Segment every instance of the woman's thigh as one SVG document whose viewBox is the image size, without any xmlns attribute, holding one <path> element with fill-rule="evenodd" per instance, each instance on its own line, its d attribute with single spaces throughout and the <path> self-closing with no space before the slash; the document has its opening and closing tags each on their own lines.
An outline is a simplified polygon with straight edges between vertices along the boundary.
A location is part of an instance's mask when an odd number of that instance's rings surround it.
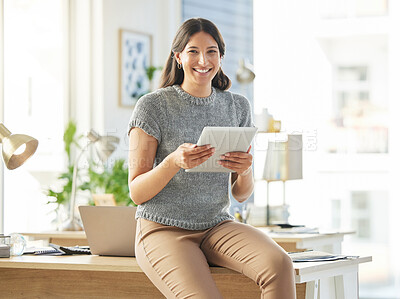
<svg viewBox="0 0 400 299">
<path fill-rule="evenodd" d="M 137 235 L 136 240 L 136 258 L 139 265 L 156 287 L 168 298 L 188 298 L 192 297 L 201 298 L 222 298 L 211 275 L 208 263 L 199 245 L 204 235 L 204 231 L 190 231 L 171 226 L 167 226 L 143 219 L 138 219 Z"/>
<path fill-rule="evenodd" d="M 208 261 L 213 264 L 226 267 L 242 273 L 256 282 L 260 287 L 264 295 L 270 295 L 270 298 L 294 298 L 294 275 L 292 263 L 286 252 L 274 241 L 267 235 L 252 226 L 232 221 L 222 223 L 222 224 L 207 232 L 201 247 Z M 279 297 L 280 291 L 284 297 Z"/>
</svg>

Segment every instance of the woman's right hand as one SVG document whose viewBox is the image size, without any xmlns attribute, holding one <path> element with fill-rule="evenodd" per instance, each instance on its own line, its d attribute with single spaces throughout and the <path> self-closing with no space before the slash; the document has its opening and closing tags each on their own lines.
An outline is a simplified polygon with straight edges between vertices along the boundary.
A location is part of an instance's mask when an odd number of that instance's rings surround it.
<svg viewBox="0 0 400 299">
<path fill-rule="evenodd" d="M 172 154 L 174 163 L 177 166 L 184 169 L 190 169 L 195 167 L 201 164 L 207 160 L 215 153 L 215 149 L 209 145 L 197 146 L 196 144 L 188 143 L 184 143 L 177 148 Z"/>
</svg>

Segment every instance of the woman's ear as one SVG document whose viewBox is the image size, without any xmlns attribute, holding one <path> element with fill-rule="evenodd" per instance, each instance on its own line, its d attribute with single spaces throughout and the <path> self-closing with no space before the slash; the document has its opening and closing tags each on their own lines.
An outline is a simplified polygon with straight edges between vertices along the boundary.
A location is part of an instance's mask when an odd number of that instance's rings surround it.
<svg viewBox="0 0 400 299">
<path fill-rule="evenodd" d="M 181 64 L 180 54 L 182 53 L 179 52 L 175 52 L 174 55 L 174 57 L 176 61 L 176 63 Z"/>
</svg>

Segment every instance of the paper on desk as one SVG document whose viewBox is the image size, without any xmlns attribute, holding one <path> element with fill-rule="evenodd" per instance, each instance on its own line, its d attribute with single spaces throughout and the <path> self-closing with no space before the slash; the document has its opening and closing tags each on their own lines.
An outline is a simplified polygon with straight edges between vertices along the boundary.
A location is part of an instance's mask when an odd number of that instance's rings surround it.
<svg viewBox="0 0 400 299">
<path fill-rule="evenodd" d="M 59 251 L 52 247 L 30 247 L 25 249 L 23 254 L 27 254 L 42 255 L 64 255 L 65 253 Z"/>
<path fill-rule="evenodd" d="M 271 230 L 270 231 L 274 233 L 294 234 L 318 234 L 319 232 L 318 228 L 302 227 L 283 228 L 277 227 L 273 227 L 269 229 Z"/>
<path fill-rule="evenodd" d="M 296 252 L 288 253 L 291 258 L 293 262 L 311 262 L 328 261 L 332 261 L 344 259 L 353 259 L 358 258 L 358 256 L 340 255 L 336 255 L 324 252 L 318 251 L 307 251 L 303 252 Z"/>
</svg>

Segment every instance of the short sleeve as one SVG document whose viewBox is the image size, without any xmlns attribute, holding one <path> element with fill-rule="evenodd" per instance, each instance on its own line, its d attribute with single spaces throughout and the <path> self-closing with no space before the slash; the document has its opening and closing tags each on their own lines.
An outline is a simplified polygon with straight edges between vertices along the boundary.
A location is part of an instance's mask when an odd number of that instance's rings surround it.
<svg viewBox="0 0 400 299">
<path fill-rule="evenodd" d="M 128 128 L 127 133 L 129 137 L 130 130 L 136 127 L 141 129 L 147 134 L 157 139 L 158 143 L 162 142 L 161 141 L 161 124 L 159 123 L 161 118 L 160 115 L 160 109 L 158 99 L 154 94 L 148 94 L 148 95 L 141 97 L 136 104 L 128 124 Z"/>
<path fill-rule="evenodd" d="M 242 127 L 254 127 L 254 125 L 252 115 L 252 111 L 251 106 L 249 101 L 246 97 L 239 95 L 237 95 L 238 104 L 237 111 L 238 109 L 239 126 Z"/>
</svg>

